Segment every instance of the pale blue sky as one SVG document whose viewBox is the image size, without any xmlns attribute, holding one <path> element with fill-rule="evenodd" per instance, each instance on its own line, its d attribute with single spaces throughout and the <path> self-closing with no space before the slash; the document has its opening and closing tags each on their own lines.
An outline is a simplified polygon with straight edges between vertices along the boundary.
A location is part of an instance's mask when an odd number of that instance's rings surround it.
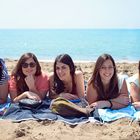
<svg viewBox="0 0 140 140">
<path fill-rule="evenodd" d="M 0 28 L 140 28 L 140 0 L 0 0 Z"/>
</svg>

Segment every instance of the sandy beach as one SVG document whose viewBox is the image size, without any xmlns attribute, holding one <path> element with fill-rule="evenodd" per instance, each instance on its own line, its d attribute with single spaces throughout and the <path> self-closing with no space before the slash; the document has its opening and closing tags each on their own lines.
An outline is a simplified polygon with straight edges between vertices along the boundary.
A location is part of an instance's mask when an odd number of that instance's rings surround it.
<svg viewBox="0 0 140 140">
<path fill-rule="evenodd" d="M 56 122 L 47 120 L 43 121 L 25 121 L 18 123 L 14 123 L 10 121 L 4 120 L 0 120 L 0 140 L 6 139 L 7 140 L 12 140 L 16 139 L 17 140 L 51 140 L 61 140 L 65 139 L 69 140 L 73 139 L 74 140 L 90 140 L 94 139 L 95 140 L 122 139 L 127 139 L 131 140 L 136 139 L 140 139 L 140 123 L 135 121 L 131 122 L 131 120 L 125 118 L 109 123 L 101 124 L 89 123 L 81 124 L 73 126 L 66 124 L 62 122 Z M 128 74 L 130 76 L 137 72 L 138 68 L 137 70 L 138 64 L 136 63 L 129 63 L 123 62 L 121 63 L 117 63 L 118 74 L 119 73 L 124 72 Z M 75 63 L 77 67 L 77 69 L 81 69 L 83 72 L 85 80 L 88 80 L 91 75 L 94 68 L 94 62 L 90 62 L 88 63 Z M 50 73 L 53 69 L 53 63 L 51 62 L 40 62 L 43 70 L 44 71 Z M 5 59 L 9 74 L 10 74 L 15 65 L 17 61 L 18 60 L 15 60 Z"/>
</svg>

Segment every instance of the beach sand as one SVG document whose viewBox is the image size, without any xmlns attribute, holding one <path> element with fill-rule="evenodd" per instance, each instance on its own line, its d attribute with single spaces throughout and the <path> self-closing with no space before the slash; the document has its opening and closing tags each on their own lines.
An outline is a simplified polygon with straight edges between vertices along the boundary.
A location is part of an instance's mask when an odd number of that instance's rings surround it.
<svg viewBox="0 0 140 140">
<path fill-rule="evenodd" d="M 81 124 L 73 126 L 66 124 L 62 122 L 56 122 L 47 120 L 45 121 L 24 121 L 20 123 L 14 123 L 10 121 L 5 120 L 1 120 L 0 123 L 0 140 L 15 140 L 13 139 L 20 140 L 51 140 L 65 140 L 63 139 L 72 140 L 94 140 L 123 139 L 127 139 L 131 140 L 136 139 L 140 139 L 140 123 L 136 121 L 131 122 L 131 120 L 124 118 L 110 123 L 101 124 L 89 123 Z M 117 63 L 117 65 L 118 73 L 123 72 L 125 72 L 130 76 L 137 72 L 138 68 L 137 70 L 138 64 L 136 63 Z M 77 68 L 82 70 L 84 74 L 85 80 L 88 80 L 92 73 L 92 71 L 94 67 L 94 63 L 90 62 L 88 63 L 76 63 Z M 47 72 L 51 72 L 53 68 L 53 63 L 51 62 L 40 62 L 42 67 L 43 71 Z M 7 64 L 9 75 L 11 71 L 14 67 L 17 61 L 15 60 L 6 59 L 6 66 Z"/>
</svg>

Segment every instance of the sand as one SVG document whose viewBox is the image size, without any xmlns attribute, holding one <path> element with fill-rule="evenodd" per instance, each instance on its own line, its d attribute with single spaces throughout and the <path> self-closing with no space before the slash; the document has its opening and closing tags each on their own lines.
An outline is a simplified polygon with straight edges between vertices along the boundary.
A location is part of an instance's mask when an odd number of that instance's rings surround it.
<svg viewBox="0 0 140 140">
<path fill-rule="evenodd" d="M 14 123 L 10 121 L 4 120 L 0 120 L 0 140 L 15 140 L 13 139 L 20 140 L 51 140 L 65 140 L 63 139 L 70 140 L 94 140 L 123 139 L 127 139 L 131 140 L 136 139 L 140 139 L 140 126 L 139 128 L 140 123 L 136 121 L 131 122 L 131 120 L 125 118 L 109 123 L 101 124 L 89 123 L 81 124 L 73 126 L 66 124 L 62 122 L 56 122 L 47 120 L 45 121 L 25 121 L 18 123 Z M 118 73 L 123 72 L 127 73 L 130 76 L 137 72 L 138 63 L 117 63 Z M 92 73 L 92 71 L 94 67 L 94 62 L 89 62 L 87 63 L 76 63 L 77 68 L 82 70 L 84 74 L 85 80 L 88 80 Z M 51 72 L 53 68 L 53 66 L 52 62 L 40 62 L 42 67 L 43 71 L 47 72 Z M 15 65 L 17 61 L 15 60 L 6 59 L 6 66 L 7 64 L 9 74 Z"/>
</svg>

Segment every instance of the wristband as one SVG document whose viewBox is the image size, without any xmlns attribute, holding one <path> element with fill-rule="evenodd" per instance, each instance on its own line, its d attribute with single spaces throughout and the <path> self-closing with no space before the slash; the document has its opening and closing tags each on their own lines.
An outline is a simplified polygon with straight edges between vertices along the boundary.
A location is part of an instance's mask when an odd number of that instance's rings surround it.
<svg viewBox="0 0 140 140">
<path fill-rule="evenodd" d="M 110 102 L 110 107 L 109 108 L 111 109 L 113 105 L 111 101 L 112 100 L 108 100 L 109 104 Z"/>
</svg>

